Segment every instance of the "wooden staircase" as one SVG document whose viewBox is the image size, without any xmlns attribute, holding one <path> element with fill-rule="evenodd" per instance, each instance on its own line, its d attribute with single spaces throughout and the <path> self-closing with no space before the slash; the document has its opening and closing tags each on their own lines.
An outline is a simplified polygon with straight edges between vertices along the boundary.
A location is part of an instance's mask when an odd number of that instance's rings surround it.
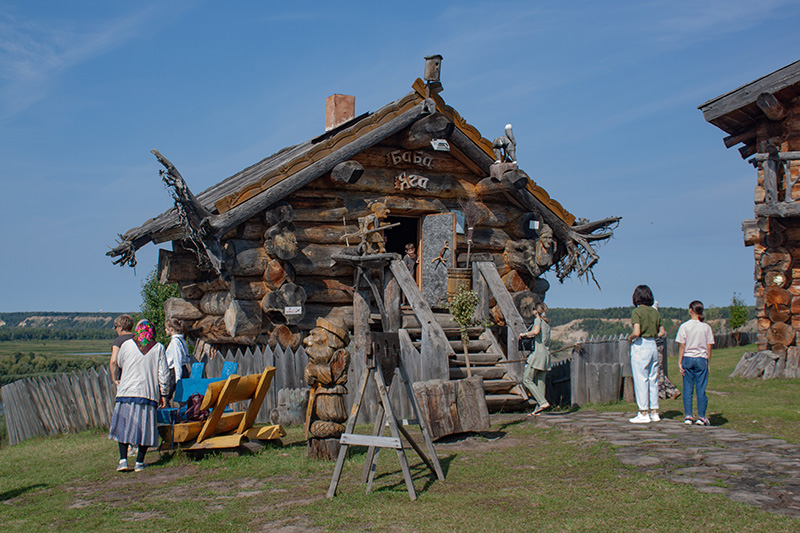
<svg viewBox="0 0 800 533">
<path fill-rule="evenodd" d="M 478 327 L 468 329 L 469 340 L 467 346 L 472 376 L 482 376 L 487 406 L 490 411 L 517 409 L 526 401 L 527 395 L 522 387 L 509 372 L 504 351 L 490 330 Z M 449 376 L 451 380 L 462 379 L 468 377 L 467 365 L 460 333 L 460 328 L 448 312 L 437 310 L 434 314 L 436 321 L 441 327 L 453 352 L 448 356 Z M 402 308 L 402 326 L 409 335 L 415 348 L 420 351 L 422 330 L 416 316 L 410 308 Z"/>
<path fill-rule="evenodd" d="M 439 309 L 434 312 L 425 300 L 405 265 L 398 259 L 389 264 L 384 302 L 379 314 L 370 314 L 370 329 L 377 331 L 398 331 L 403 352 L 412 358 L 406 365 L 412 375 L 421 380 L 436 379 L 461 379 L 467 377 L 466 360 L 460 338 L 460 329 L 449 312 Z M 517 346 L 518 335 L 526 328 L 493 263 L 473 263 L 473 282 L 481 302 L 475 314 L 479 319 L 487 316 L 490 296 L 496 300 L 506 321 L 505 325 L 497 329 L 499 334 L 504 334 L 503 343 L 499 343 L 492 330 L 481 328 L 469 329 L 468 353 L 473 374 L 483 376 L 487 407 L 492 411 L 518 408 L 527 401 L 527 393 L 521 384 L 523 366 Z M 407 298 L 409 306 L 400 306 L 401 293 Z M 373 293 L 378 291 L 373 283 Z"/>
</svg>

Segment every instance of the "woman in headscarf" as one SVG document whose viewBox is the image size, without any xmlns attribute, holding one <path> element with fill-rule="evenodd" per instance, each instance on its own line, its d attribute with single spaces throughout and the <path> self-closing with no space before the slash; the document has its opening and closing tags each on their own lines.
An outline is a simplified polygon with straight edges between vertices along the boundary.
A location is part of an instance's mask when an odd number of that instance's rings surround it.
<svg viewBox="0 0 800 533">
<path fill-rule="evenodd" d="M 115 406 L 111 420 L 109 438 L 118 441 L 120 458 L 117 471 L 128 471 L 127 450 L 129 445 L 139 446 L 134 471 L 139 472 L 145 468 L 144 460 L 148 447 L 156 446 L 159 438 L 157 428 L 156 411 L 159 406 L 165 406 L 168 389 L 169 370 L 163 345 L 156 342 L 153 328 L 147 320 L 142 320 L 136 325 L 132 339 L 123 343 L 117 356 L 117 366 L 123 370 L 117 390 Z"/>
</svg>

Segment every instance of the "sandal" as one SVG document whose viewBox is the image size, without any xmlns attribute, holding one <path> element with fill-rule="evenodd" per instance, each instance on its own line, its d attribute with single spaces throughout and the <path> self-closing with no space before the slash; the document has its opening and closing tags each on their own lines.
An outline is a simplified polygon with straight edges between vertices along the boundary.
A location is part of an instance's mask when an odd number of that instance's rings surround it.
<svg viewBox="0 0 800 533">
<path fill-rule="evenodd" d="M 537 416 L 541 414 L 542 412 L 550 407 L 550 403 L 546 403 L 544 404 L 539 406 L 534 410 L 532 414 L 533 416 Z"/>
</svg>

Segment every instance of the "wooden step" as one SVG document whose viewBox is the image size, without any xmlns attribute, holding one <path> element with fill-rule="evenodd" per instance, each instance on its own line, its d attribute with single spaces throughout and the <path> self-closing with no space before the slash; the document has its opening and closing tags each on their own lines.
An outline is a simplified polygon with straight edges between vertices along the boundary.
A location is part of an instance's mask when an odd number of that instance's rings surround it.
<svg viewBox="0 0 800 533">
<path fill-rule="evenodd" d="M 496 365 L 503 357 L 499 354 L 490 354 L 485 353 L 481 354 L 470 354 L 469 358 L 470 360 L 470 365 L 481 366 Z M 457 354 L 453 356 L 450 356 L 450 366 L 466 366 L 466 361 L 463 354 Z"/>
<path fill-rule="evenodd" d="M 509 379 L 492 379 L 488 380 L 484 379 L 483 383 L 484 391 L 489 394 L 509 393 L 516 384 L 516 381 Z"/>
<path fill-rule="evenodd" d="M 444 328 L 458 328 L 458 324 L 453 319 L 452 315 L 448 314 L 434 313 L 434 317 L 437 323 L 438 323 Z M 421 327 L 418 319 L 413 313 L 407 314 L 403 313 L 401 320 L 401 327 L 408 329 L 418 329 Z"/>
<path fill-rule="evenodd" d="M 520 396 L 512 394 L 486 394 L 485 396 L 487 407 L 490 411 L 496 411 L 502 409 L 515 409 L 520 407 L 527 400 Z"/>
<path fill-rule="evenodd" d="M 490 348 L 492 344 L 492 341 L 486 340 L 470 339 L 468 342 L 468 349 L 470 353 L 476 352 L 484 352 Z M 463 346 L 460 339 L 458 340 L 451 340 L 450 343 L 451 346 L 455 352 L 463 352 Z"/>
<path fill-rule="evenodd" d="M 443 328 L 444 333 L 449 340 L 458 340 L 460 343 L 460 330 L 457 328 Z M 468 328 L 468 334 L 470 338 L 478 338 L 484 330 L 484 328 L 478 327 Z M 419 328 L 404 328 L 412 339 L 420 337 L 422 330 Z"/>
<path fill-rule="evenodd" d="M 505 374 L 505 369 L 497 366 L 477 366 L 471 368 L 473 376 L 480 376 L 484 378 L 484 380 L 497 379 L 501 379 Z M 450 379 L 463 379 L 467 377 L 467 373 L 466 366 L 451 366 L 449 369 L 449 373 Z"/>
</svg>

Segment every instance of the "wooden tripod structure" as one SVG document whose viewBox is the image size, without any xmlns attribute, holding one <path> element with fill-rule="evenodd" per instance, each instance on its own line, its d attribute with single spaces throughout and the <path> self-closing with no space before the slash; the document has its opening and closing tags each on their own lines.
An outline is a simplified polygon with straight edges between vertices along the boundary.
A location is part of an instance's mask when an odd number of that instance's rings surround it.
<svg viewBox="0 0 800 533">
<path fill-rule="evenodd" d="M 376 470 L 378 451 L 382 448 L 392 448 L 396 450 L 408 492 L 411 500 L 416 500 L 416 493 L 401 437 L 403 436 L 441 482 L 445 479 L 424 417 L 422 416 L 401 357 L 398 333 L 394 332 L 371 332 L 370 346 L 365 350 L 366 366 L 362 374 L 344 433 L 340 439 L 341 446 L 327 496 L 332 499 L 335 495 L 349 446 L 353 445 L 368 446 L 368 451 L 361 480 L 367 484 L 366 492 L 370 493 Z M 397 419 L 389 397 L 389 389 L 393 380 L 395 369 L 399 369 L 402 383 L 422 433 L 430 459 Z M 380 399 L 379 407 L 371 435 L 362 435 L 353 433 L 367 386 L 371 379 L 375 381 Z M 356 295 L 362 278 L 368 282 L 382 315 L 385 315 L 385 308 L 375 284 L 371 282 L 362 265 L 356 265 Z M 388 425 L 392 436 L 383 436 L 384 429 Z"/>
</svg>

